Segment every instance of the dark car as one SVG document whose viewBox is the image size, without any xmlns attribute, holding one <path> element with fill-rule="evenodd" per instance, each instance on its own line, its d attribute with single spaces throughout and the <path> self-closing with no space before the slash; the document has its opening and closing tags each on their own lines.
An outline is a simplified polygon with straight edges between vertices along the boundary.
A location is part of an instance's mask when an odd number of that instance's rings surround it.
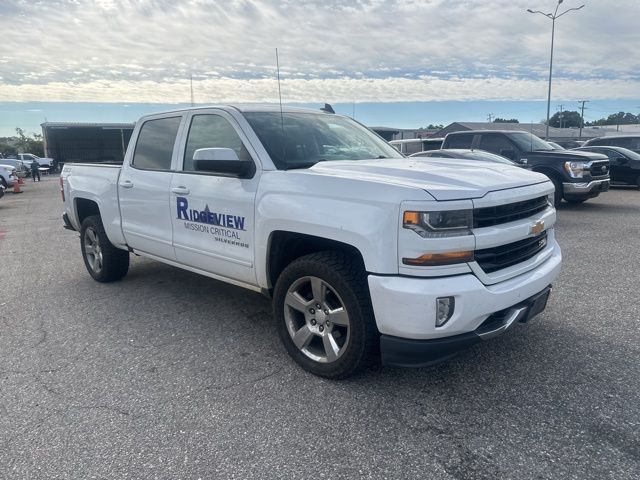
<svg viewBox="0 0 640 480">
<path fill-rule="evenodd" d="M 563 198 L 566 202 L 577 203 L 596 197 L 602 192 L 609 190 L 609 161 L 606 156 L 590 152 L 570 150 L 557 150 L 542 139 L 525 131 L 501 130 L 478 130 L 448 133 L 443 143 L 443 149 L 479 149 L 498 154 L 520 164 L 529 166 L 534 171 L 545 174 L 555 185 L 555 202 L 558 206 Z"/>
<path fill-rule="evenodd" d="M 640 154 L 626 148 L 611 146 L 609 147 L 591 146 L 574 149 L 580 151 L 587 151 L 606 155 L 609 159 L 610 163 L 610 175 L 612 184 L 632 185 L 640 188 Z"/>
<path fill-rule="evenodd" d="M 583 147 L 600 146 L 613 146 L 625 148 L 640 154 L 640 135 L 615 135 L 617 136 L 600 137 L 588 140 L 582 145 Z"/>
<path fill-rule="evenodd" d="M 427 157 L 450 158 L 467 159 L 491 162 L 511 165 L 514 166 L 522 166 L 502 156 L 481 150 L 465 149 L 449 149 L 447 150 L 441 149 L 439 150 L 433 150 L 416 153 L 411 155 L 411 157 Z"/>
</svg>

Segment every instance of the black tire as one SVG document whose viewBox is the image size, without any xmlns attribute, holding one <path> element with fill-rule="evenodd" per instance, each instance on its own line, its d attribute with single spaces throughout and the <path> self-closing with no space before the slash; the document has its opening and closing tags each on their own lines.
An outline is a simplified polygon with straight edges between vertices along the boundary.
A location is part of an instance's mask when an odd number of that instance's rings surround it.
<svg viewBox="0 0 640 480">
<path fill-rule="evenodd" d="M 379 336 L 375 323 L 365 271 L 360 259 L 338 251 L 326 251 L 306 255 L 295 260 L 284 269 L 278 279 L 275 287 L 273 305 L 277 331 L 288 353 L 304 369 L 316 375 L 332 379 L 340 379 L 348 377 L 361 370 L 377 357 L 379 349 Z M 290 308 L 285 302 L 290 289 L 308 277 L 322 280 L 329 288 L 329 295 L 336 294 L 335 298 L 343 305 L 348 322 L 348 333 L 337 338 L 346 338 L 340 349 L 339 357 L 325 364 L 313 359 L 296 346 L 289 330 L 291 312 L 302 315 L 295 310 L 285 310 Z M 326 319 L 327 330 L 324 335 L 329 334 L 329 329 L 338 334 L 338 323 L 330 324 L 331 314 Z M 318 342 L 323 343 L 324 338 L 320 336 Z M 304 318 L 301 322 L 304 328 Z"/>
<path fill-rule="evenodd" d="M 554 196 L 554 202 L 555 206 L 559 206 L 562 200 L 563 196 L 563 187 L 561 182 L 555 177 L 549 177 L 549 178 L 553 184 L 555 189 Z"/>
<path fill-rule="evenodd" d="M 81 250 L 84 262 L 87 270 L 94 279 L 99 282 L 113 282 L 121 279 L 127 274 L 129 267 L 129 252 L 115 247 L 109 240 L 104 229 L 100 215 L 93 215 L 86 218 L 82 223 L 80 231 Z M 99 267 L 89 259 L 93 254 L 93 259 L 98 255 L 90 253 L 88 242 L 99 246 Z M 92 242 L 88 237 L 95 238 Z"/>
<path fill-rule="evenodd" d="M 577 204 L 585 202 L 588 199 L 586 198 L 565 198 L 565 202 L 566 201 L 569 203 Z"/>
<path fill-rule="evenodd" d="M 0 177 L 0 185 L 6 189 L 8 188 L 8 185 L 6 181 L 3 177 Z"/>
<path fill-rule="evenodd" d="M 639 190 L 640 188 L 640 175 L 639 175 L 636 180 L 636 184 Z"/>
</svg>

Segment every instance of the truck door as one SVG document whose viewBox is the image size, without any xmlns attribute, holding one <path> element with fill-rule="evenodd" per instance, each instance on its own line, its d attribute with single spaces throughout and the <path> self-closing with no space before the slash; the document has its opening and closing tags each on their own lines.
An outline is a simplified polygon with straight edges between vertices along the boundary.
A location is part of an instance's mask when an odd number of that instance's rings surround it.
<svg viewBox="0 0 640 480">
<path fill-rule="evenodd" d="M 135 250 L 169 260 L 175 260 L 175 254 L 172 242 L 172 226 L 170 206 L 170 194 L 172 167 L 176 161 L 175 146 L 182 116 L 178 115 L 170 117 L 148 119 L 141 126 L 133 153 L 127 155 L 119 180 L 118 191 L 123 234 L 128 245 Z"/>
<path fill-rule="evenodd" d="M 179 163 L 171 185 L 171 214 L 173 225 L 173 242 L 178 262 L 217 275 L 245 283 L 256 285 L 256 276 L 254 268 L 254 203 L 259 180 L 260 168 L 251 178 L 243 179 L 209 172 L 195 171 L 193 157 L 195 150 L 203 148 L 232 148 L 240 159 L 256 161 L 258 157 L 233 117 L 223 110 L 211 109 L 192 112 L 187 115 L 188 132 L 181 141 Z"/>
</svg>

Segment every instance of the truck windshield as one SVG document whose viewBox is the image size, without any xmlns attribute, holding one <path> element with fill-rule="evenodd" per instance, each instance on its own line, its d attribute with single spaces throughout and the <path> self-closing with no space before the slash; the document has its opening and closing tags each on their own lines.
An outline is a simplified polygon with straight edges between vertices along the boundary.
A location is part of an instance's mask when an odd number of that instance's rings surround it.
<svg viewBox="0 0 640 480">
<path fill-rule="evenodd" d="M 278 169 L 308 168 L 321 161 L 358 160 L 384 158 L 403 158 L 403 155 L 376 135 L 356 122 L 344 117 L 330 114 L 298 113 L 284 112 L 281 119 L 281 112 L 246 112 L 244 115 L 265 148 Z"/>
<path fill-rule="evenodd" d="M 545 141 L 534 135 L 530 133 L 524 132 L 516 132 L 508 134 L 509 138 L 513 140 L 518 146 L 521 150 L 531 152 L 531 151 L 548 150 L 554 150 L 554 148 Z"/>
</svg>

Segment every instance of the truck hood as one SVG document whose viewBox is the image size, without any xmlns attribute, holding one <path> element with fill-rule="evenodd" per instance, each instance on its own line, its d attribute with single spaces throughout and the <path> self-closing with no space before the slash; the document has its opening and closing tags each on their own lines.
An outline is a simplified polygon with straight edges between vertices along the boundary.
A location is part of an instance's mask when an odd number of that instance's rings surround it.
<svg viewBox="0 0 640 480">
<path fill-rule="evenodd" d="M 366 181 L 371 181 L 422 189 L 439 201 L 480 198 L 492 191 L 502 190 L 547 182 L 547 177 L 515 166 L 472 160 L 428 158 L 415 158 L 348 161 L 335 161 L 321 162 L 308 169 L 308 172 Z"/>
<path fill-rule="evenodd" d="M 582 161 L 609 160 L 605 155 L 591 152 L 568 150 L 541 150 L 539 151 L 535 151 L 523 153 L 523 157 L 534 158 L 552 158 L 563 159 L 567 161 Z"/>
</svg>

